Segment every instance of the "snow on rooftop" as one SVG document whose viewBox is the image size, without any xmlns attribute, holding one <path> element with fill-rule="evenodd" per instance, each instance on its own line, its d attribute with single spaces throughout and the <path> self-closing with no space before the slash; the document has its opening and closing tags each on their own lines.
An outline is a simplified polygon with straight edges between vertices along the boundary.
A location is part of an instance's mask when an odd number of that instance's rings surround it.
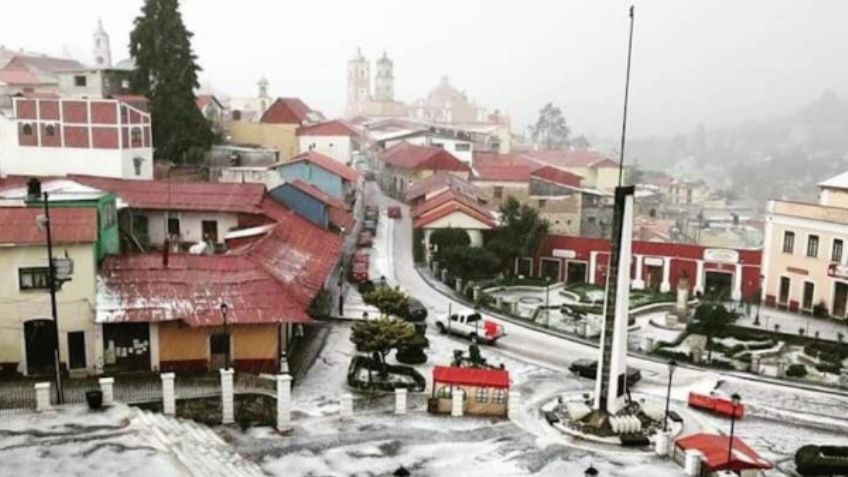
<svg viewBox="0 0 848 477">
<path fill-rule="evenodd" d="M 42 192 L 48 192 L 50 202 L 57 202 L 87 200 L 95 200 L 106 195 L 106 192 L 87 186 L 81 184 L 75 181 L 66 179 L 44 181 L 41 185 Z M 5 206 L 23 206 L 27 195 L 27 186 L 7 189 L 0 191 L 0 205 Z"/>
<path fill-rule="evenodd" d="M 264 234 L 273 229 L 277 225 L 272 223 L 254 227 L 236 230 L 227 233 L 224 238 L 228 240 L 255 236 Z"/>
<path fill-rule="evenodd" d="M 830 178 L 818 183 L 818 187 L 825 188 L 848 189 L 848 171 L 847 171 L 840 174 Z"/>
</svg>

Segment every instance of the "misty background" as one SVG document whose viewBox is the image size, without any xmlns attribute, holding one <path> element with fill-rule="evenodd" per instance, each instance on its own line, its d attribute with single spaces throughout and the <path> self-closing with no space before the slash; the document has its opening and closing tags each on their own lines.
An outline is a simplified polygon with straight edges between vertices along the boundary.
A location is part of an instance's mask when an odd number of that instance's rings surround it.
<svg viewBox="0 0 848 477">
<path fill-rule="evenodd" d="M 265 75 L 273 96 L 298 96 L 330 117 L 342 114 L 345 97 L 345 65 L 358 46 L 373 61 L 386 50 L 395 63 L 396 97 L 407 102 L 426 95 L 443 74 L 480 105 L 509 112 L 515 132 L 524 133 L 547 101 L 560 105 L 573 132 L 587 135 L 595 147 L 613 153 L 621 119 L 629 2 L 541 0 L 520 3 L 510 0 L 402 2 L 388 0 L 284 2 L 260 0 L 182 0 L 183 19 L 194 35 L 193 46 L 201 68 L 202 89 L 223 96 L 255 96 L 257 79 Z M 734 2 L 657 0 L 637 2 L 631 95 L 628 160 L 648 169 L 660 169 L 697 178 L 753 198 L 814 194 L 809 185 L 848 168 L 848 27 L 848 2 L 837 0 L 806 2 L 782 0 Z M 99 16 L 111 37 L 114 61 L 127 57 L 128 36 L 142 0 L 0 0 L 0 14 L 8 20 L 0 31 L 0 45 L 91 61 L 91 36 Z"/>
</svg>

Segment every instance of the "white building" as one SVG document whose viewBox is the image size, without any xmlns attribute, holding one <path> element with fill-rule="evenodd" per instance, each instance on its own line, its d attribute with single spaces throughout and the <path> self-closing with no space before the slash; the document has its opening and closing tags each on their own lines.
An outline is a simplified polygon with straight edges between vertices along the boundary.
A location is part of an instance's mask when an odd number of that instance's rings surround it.
<svg viewBox="0 0 848 477">
<path fill-rule="evenodd" d="M 340 120 L 335 120 L 299 128 L 297 132 L 299 144 L 299 151 L 304 152 L 318 152 L 347 165 L 351 165 L 353 152 L 359 150 L 359 134 L 348 124 Z"/>
<path fill-rule="evenodd" d="M 474 145 L 471 138 L 458 131 L 454 134 L 443 133 L 426 130 L 419 130 L 417 131 L 401 133 L 393 136 L 385 136 L 381 141 L 387 149 L 392 146 L 401 142 L 407 142 L 414 145 L 436 147 L 444 149 L 461 161 L 470 166 L 473 160 Z"/>
</svg>

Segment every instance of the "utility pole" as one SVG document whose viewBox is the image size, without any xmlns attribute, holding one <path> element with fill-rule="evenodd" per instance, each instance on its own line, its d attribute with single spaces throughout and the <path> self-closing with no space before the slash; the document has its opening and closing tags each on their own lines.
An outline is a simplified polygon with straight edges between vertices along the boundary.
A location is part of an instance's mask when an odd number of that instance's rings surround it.
<svg viewBox="0 0 848 477">
<path fill-rule="evenodd" d="M 51 227 L 49 212 L 49 196 L 48 192 L 43 192 L 42 196 L 43 200 L 43 207 L 45 219 L 44 224 L 46 228 L 48 264 L 48 284 L 50 293 L 51 309 L 51 313 L 54 325 L 55 337 L 54 359 L 56 388 L 56 400 L 59 405 L 64 404 L 64 392 L 61 373 L 60 346 L 60 337 L 56 296 L 56 277 L 53 259 Z"/>
</svg>

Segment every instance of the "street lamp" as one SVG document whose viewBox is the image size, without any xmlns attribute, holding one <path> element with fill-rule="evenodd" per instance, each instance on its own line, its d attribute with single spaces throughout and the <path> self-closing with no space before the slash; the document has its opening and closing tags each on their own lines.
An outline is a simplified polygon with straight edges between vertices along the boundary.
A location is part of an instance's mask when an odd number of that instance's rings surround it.
<svg viewBox="0 0 848 477">
<path fill-rule="evenodd" d="M 367 311 L 363 311 L 362 314 L 363 321 L 368 321 L 369 317 L 369 315 Z"/>
<path fill-rule="evenodd" d="M 584 476 L 587 477 L 597 477 L 599 474 L 598 470 L 596 469 L 591 465 L 584 471 Z"/>
<path fill-rule="evenodd" d="M 668 423 L 670 403 L 670 394 L 673 374 L 677 366 L 676 361 L 672 360 L 668 362 L 668 372 L 669 370 L 668 379 L 667 396 L 666 400 L 665 413 L 663 427 L 663 432 L 668 432 Z"/>
<path fill-rule="evenodd" d="M 731 417 L 731 424 L 729 441 L 728 454 L 728 463 L 730 462 L 732 457 L 733 441 L 735 421 L 736 415 L 736 411 L 741 401 L 741 397 L 738 393 L 734 393 L 731 397 L 732 408 Z"/>
<path fill-rule="evenodd" d="M 549 294 L 550 280 L 550 276 L 545 276 L 545 283 L 546 281 L 545 290 L 545 312 L 546 324 L 546 328 L 549 328 Z"/>
<path fill-rule="evenodd" d="M 226 338 L 225 365 L 225 369 L 230 369 L 230 338 L 228 332 L 228 323 L 227 319 L 228 309 L 228 305 L 222 302 L 220 305 L 221 314 L 222 314 L 224 330 L 224 334 Z"/>
<path fill-rule="evenodd" d="M 760 325 L 760 310 L 762 299 L 762 283 L 764 276 L 760 274 L 759 279 L 756 299 L 757 301 L 757 306 L 755 318 L 754 323 L 755 327 Z"/>
</svg>

